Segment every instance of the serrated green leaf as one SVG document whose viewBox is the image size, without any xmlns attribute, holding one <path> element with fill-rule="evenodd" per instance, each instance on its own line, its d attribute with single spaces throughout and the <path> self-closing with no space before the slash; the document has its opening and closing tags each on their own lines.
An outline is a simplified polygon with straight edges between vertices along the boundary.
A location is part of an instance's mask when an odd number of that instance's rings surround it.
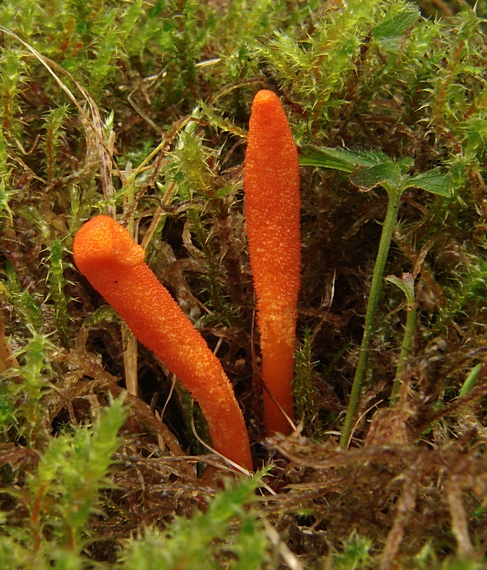
<svg viewBox="0 0 487 570">
<path fill-rule="evenodd" d="M 451 177 L 448 175 L 443 173 L 438 169 L 433 169 L 426 172 L 418 174 L 408 177 L 404 185 L 404 189 L 410 187 L 417 187 L 434 194 L 446 197 L 451 197 L 453 188 Z"/>
<path fill-rule="evenodd" d="M 387 163 L 392 164 L 391 159 L 383 153 L 376 151 L 367 151 L 330 148 L 318 148 L 310 145 L 303 148 L 300 157 L 300 164 L 304 166 L 314 166 L 352 173 L 358 167 L 370 167 Z"/>
<path fill-rule="evenodd" d="M 390 162 L 361 169 L 353 175 L 351 179 L 353 183 L 362 188 L 370 189 L 379 185 L 383 185 L 388 190 L 391 188 L 397 188 L 401 180 L 401 171 L 399 166 L 394 163 Z"/>
<path fill-rule="evenodd" d="M 406 174 L 414 165 L 414 159 L 411 157 L 404 157 L 397 160 L 397 163 L 400 168 L 402 174 Z"/>
<path fill-rule="evenodd" d="M 407 9 L 387 19 L 373 28 L 371 34 L 373 38 L 381 42 L 397 38 L 402 36 L 412 27 L 419 16 L 418 8 L 408 4 Z"/>
</svg>

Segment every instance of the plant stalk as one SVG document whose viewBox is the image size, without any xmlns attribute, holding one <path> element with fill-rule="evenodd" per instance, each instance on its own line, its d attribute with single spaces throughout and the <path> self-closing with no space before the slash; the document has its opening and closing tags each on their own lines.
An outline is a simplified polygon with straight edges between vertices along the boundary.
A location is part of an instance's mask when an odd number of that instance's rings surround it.
<svg viewBox="0 0 487 570">
<path fill-rule="evenodd" d="M 409 354 L 413 343 L 416 325 L 416 302 L 411 304 L 407 303 L 407 316 L 404 335 L 395 375 L 395 377 L 391 393 L 390 401 L 390 405 L 394 406 L 397 400 L 397 396 L 401 383 L 401 378 L 404 371 Z"/>
<path fill-rule="evenodd" d="M 377 255 L 374 267 L 365 318 L 364 331 L 360 349 L 359 358 L 355 374 L 344 424 L 339 444 L 343 448 L 348 447 L 352 429 L 355 413 L 358 403 L 361 389 L 367 366 L 370 347 L 370 342 L 374 332 L 374 325 L 377 309 L 382 287 L 383 276 L 394 229 L 397 219 L 402 191 L 401 186 L 388 189 L 388 204 Z"/>
</svg>

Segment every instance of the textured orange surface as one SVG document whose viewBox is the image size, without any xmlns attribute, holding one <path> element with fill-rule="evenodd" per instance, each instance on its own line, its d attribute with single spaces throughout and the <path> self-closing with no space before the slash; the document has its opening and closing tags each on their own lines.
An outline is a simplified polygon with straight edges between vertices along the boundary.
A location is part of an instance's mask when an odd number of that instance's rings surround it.
<svg viewBox="0 0 487 570">
<path fill-rule="evenodd" d="M 167 290 L 144 262 L 144 249 L 136 244 L 126 229 L 109 216 L 97 216 L 82 226 L 75 238 L 73 246 L 74 259 L 78 268 L 93 286 L 125 321 L 139 341 L 156 354 L 177 377 L 199 403 L 208 423 L 213 446 L 220 453 L 246 469 L 252 470 L 252 463 L 248 437 L 242 414 L 235 398 L 231 384 L 224 372 L 219 361 Z"/>
<path fill-rule="evenodd" d="M 277 96 L 272 91 L 262 90 L 257 93 L 253 102 L 249 126 L 244 178 L 245 207 L 249 253 L 257 301 L 258 321 L 261 339 L 262 373 L 265 384 L 287 415 L 293 418 L 293 406 L 292 387 L 297 311 L 297 301 L 300 284 L 300 203 L 298 154 L 285 113 Z M 264 394 L 264 423 L 268 433 L 281 432 L 287 434 L 290 430 L 290 424 L 265 392 Z"/>
</svg>

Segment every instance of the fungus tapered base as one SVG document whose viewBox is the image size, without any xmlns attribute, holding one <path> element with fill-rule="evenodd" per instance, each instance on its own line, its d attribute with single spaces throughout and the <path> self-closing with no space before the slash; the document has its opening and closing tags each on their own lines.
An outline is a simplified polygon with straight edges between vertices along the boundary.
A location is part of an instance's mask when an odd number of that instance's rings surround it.
<svg viewBox="0 0 487 570">
<path fill-rule="evenodd" d="M 294 419 L 292 386 L 294 361 L 294 348 L 287 344 L 279 341 L 278 335 L 270 333 L 268 339 L 262 339 L 263 354 L 262 374 L 265 386 L 279 404 L 282 410 L 278 407 L 265 389 L 263 393 L 264 407 L 264 426 L 267 434 L 281 433 L 288 434 L 292 432 L 292 426 L 286 416 L 290 419 Z"/>
</svg>

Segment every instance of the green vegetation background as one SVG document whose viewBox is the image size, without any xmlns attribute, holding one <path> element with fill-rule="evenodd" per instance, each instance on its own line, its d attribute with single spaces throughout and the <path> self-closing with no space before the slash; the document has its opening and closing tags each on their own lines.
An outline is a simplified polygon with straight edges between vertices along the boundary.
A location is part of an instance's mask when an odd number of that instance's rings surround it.
<svg viewBox="0 0 487 570">
<path fill-rule="evenodd" d="M 486 202 L 487 122 L 485 0 L 472 7 L 464 2 L 381 0 L 261 0 L 207 1 L 4 0 L 0 5 L 0 266 L 2 310 L 0 348 L 0 569 L 162 568 L 441 568 L 485 568 L 487 478 L 486 441 Z M 209 478 L 198 478 L 194 453 L 203 453 L 192 433 L 191 418 L 201 434 L 205 425 L 187 396 L 152 355 L 134 344 L 118 319 L 75 269 L 70 252 L 74 235 L 84 221 L 100 212 L 115 214 L 147 245 L 147 260 L 220 357 L 245 412 L 258 467 L 274 466 L 252 478 L 232 478 L 222 462 L 208 455 L 204 458 L 228 478 L 224 490 Z M 242 179 L 246 131 L 252 97 L 262 87 L 279 93 L 301 152 L 303 279 L 300 301 L 295 393 L 300 433 L 287 439 L 262 437 L 259 387 L 255 375 L 254 303 L 245 242 Z M 368 293 L 392 182 L 402 183 L 401 202 L 381 292 L 349 451 L 337 446 L 358 360 Z M 136 380 L 140 398 L 124 392 Z"/>
</svg>

